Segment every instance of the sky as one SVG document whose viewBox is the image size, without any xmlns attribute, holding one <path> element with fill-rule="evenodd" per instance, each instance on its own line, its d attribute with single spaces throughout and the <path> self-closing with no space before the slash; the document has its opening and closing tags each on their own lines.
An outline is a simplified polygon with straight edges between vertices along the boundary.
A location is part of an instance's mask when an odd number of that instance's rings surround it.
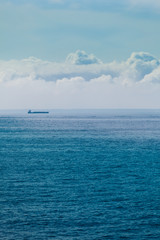
<svg viewBox="0 0 160 240">
<path fill-rule="evenodd" d="M 160 41 L 160 0 L 123 0 L 119 1 L 115 0 L 0 0 L 0 109 L 55 108 L 160 108 L 160 49 L 159 45 Z"/>
</svg>

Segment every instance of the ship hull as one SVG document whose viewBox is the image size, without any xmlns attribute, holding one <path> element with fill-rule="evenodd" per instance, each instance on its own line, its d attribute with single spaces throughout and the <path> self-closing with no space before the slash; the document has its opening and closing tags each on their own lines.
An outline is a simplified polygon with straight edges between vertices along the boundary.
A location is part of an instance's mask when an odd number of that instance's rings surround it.
<svg viewBox="0 0 160 240">
<path fill-rule="evenodd" d="M 50 112 L 40 112 L 36 111 L 38 112 L 28 112 L 28 114 L 48 114 Z"/>
</svg>

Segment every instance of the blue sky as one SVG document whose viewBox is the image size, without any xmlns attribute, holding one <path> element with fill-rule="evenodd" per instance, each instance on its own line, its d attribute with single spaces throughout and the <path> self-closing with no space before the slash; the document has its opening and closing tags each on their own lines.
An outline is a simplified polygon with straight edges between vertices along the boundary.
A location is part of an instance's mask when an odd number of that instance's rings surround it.
<svg viewBox="0 0 160 240">
<path fill-rule="evenodd" d="M 0 0 L 0 109 L 23 109 L 74 108 L 160 108 L 160 33 L 159 29 L 160 25 L 160 0 L 154 0 L 39 0 Z"/>
<path fill-rule="evenodd" d="M 0 46 L 0 59 L 6 60 L 13 59 L 22 59 L 31 56 L 47 60 L 56 61 L 63 61 L 70 52 L 74 52 L 78 49 L 85 50 L 86 52 L 93 53 L 105 62 L 116 60 L 125 60 L 132 52 L 143 51 L 152 53 L 153 55 L 160 56 L 160 50 L 159 46 L 160 38 L 160 33 L 159 29 L 160 23 L 160 16 L 159 12 L 160 8 L 158 1 L 142 0 L 137 1 L 127 0 L 116 1 L 112 0 L 57 0 L 0 0 L 0 31 L 1 35 Z"/>
</svg>

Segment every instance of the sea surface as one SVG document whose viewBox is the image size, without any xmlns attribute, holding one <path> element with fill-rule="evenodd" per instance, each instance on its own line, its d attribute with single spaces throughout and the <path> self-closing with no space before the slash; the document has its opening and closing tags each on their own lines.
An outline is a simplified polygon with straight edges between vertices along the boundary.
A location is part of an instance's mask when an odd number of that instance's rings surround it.
<svg viewBox="0 0 160 240">
<path fill-rule="evenodd" d="M 0 239 L 5 240 L 81 240 L 126 239 L 145 240 L 160 239 L 160 110 L 58 110 L 54 110 L 47 114 L 27 114 L 27 111 L 0 111 Z"/>
</svg>

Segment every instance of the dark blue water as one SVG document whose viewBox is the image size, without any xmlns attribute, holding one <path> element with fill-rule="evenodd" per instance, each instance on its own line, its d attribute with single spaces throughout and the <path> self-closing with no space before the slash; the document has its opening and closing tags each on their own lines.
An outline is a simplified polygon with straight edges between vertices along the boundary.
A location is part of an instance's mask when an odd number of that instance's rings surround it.
<svg viewBox="0 0 160 240">
<path fill-rule="evenodd" d="M 124 111 L 95 111 L 56 111 L 47 115 L 28 115 L 24 112 L 14 113 L 0 112 L 0 240 L 11 240 L 32 239 L 36 240 L 47 239 L 65 240 L 120 239 L 160 239 L 160 110 Z"/>
</svg>

